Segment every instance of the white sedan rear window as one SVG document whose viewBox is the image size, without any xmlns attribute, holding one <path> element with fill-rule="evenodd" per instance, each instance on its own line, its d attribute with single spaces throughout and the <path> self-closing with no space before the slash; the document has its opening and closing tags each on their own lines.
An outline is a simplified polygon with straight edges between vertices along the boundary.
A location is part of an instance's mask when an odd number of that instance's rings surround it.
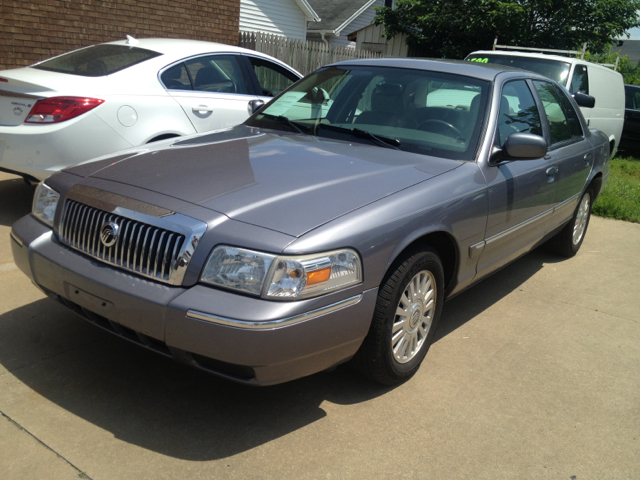
<svg viewBox="0 0 640 480">
<path fill-rule="evenodd" d="M 33 66 L 33 68 L 49 71 L 89 77 L 96 77 L 109 75 L 163 54 L 142 48 L 117 45 L 98 45 L 71 52 L 45 61 Z"/>
</svg>

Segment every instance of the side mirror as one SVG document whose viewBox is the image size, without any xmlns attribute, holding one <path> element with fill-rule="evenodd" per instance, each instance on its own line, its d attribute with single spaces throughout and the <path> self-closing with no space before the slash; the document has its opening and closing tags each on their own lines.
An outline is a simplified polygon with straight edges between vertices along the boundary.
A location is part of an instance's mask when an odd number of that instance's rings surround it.
<svg viewBox="0 0 640 480">
<path fill-rule="evenodd" d="M 257 99 L 255 100 L 251 100 L 248 105 L 249 114 L 251 115 L 261 108 L 265 103 L 263 100 Z"/>
<path fill-rule="evenodd" d="M 595 104 L 595 98 L 589 95 L 580 92 L 576 92 L 578 93 L 573 94 L 573 98 L 574 98 L 578 106 L 588 108 L 594 108 Z"/>
<path fill-rule="evenodd" d="M 545 139 L 541 136 L 529 133 L 524 133 L 514 133 L 508 136 L 505 142 L 504 149 L 509 158 L 515 160 L 529 160 L 543 158 L 547 152 L 547 144 Z"/>
</svg>

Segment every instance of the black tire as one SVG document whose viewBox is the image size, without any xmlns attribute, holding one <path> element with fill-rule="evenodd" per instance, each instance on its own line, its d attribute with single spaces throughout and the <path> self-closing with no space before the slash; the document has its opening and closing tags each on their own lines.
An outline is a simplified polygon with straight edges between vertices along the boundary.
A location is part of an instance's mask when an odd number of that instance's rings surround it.
<svg viewBox="0 0 640 480">
<path fill-rule="evenodd" d="M 576 255 L 584 240 L 590 219 L 594 195 L 593 189 L 590 188 L 585 191 L 578 204 L 571 219 L 563 229 L 549 241 L 549 246 L 554 253 L 568 258 Z M 582 225 L 582 232 L 577 239 L 574 236 L 574 231 Z M 585 201 L 588 203 L 585 210 L 583 205 Z"/>
<path fill-rule="evenodd" d="M 402 382 L 413 376 L 419 368 L 430 346 L 439 321 L 444 295 L 444 276 L 442 264 L 436 252 L 428 248 L 407 253 L 396 262 L 385 277 L 380 287 L 375 310 L 369 332 L 353 360 L 354 367 L 361 373 L 373 380 L 386 385 L 394 385 Z M 414 302 L 415 308 L 407 310 L 407 315 L 402 317 L 396 314 L 396 310 L 400 308 L 400 302 L 406 292 L 417 286 L 421 279 L 435 284 L 435 293 L 425 294 L 425 298 L 433 298 L 436 304 L 431 307 L 420 299 Z M 405 338 L 412 334 L 403 330 L 411 327 L 414 333 L 412 338 L 418 338 L 415 349 L 404 358 L 404 352 L 408 344 Z M 397 328 L 396 337 L 391 336 L 394 324 Z M 428 283 L 420 287 L 429 290 Z M 428 328 L 424 329 L 425 323 L 430 320 Z M 418 283 L 412 283 L 413 278 L 418 278 Z M 401 353 L 400 342 L 405 342 Z M 397 346 L 398 351 L 393 351 L 393 345 Z M 402 339 L 398 341 L 398 335 L 403 335 Z M 403 357 L 400 362 L 396 357 Z M 417 299 L 421 296 L 413 294 Z"/>
</svg>

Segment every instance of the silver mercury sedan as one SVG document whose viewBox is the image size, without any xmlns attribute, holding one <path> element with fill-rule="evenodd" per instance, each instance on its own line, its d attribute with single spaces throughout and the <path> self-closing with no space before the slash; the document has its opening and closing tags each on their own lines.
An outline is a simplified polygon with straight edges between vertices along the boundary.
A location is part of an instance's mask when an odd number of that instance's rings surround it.
<svg viewBox="0 0 640 480">
<path fill-rule="evenodd" d="M 594 98 L 579 94 L 574 100 L 559 84 L 539 75 L 506 67 L 462 62 L 407 59 L 352 60 L 327 66 L 298 82 L 237 127 L 138 148 L 68 169 L 47 179 L 36 191 L 32 213 L 12 226 L 11 241 L 16 264 L 46 294 L 89 321 L 132 342 L 223 377 L 248 384 L 269 385 L 305 376 L 350 360 L 357 370 L 379 382 L 392 385 L 412 377 L 424 359 L 437 327 L 443 302 L 547 240 L 560 255 L 574 256 L 584 240 L 592 204 L 608 180 L 609 143 L 603 133 L 589 129 L 576 105 L 593 106 Z"/>
</svg>

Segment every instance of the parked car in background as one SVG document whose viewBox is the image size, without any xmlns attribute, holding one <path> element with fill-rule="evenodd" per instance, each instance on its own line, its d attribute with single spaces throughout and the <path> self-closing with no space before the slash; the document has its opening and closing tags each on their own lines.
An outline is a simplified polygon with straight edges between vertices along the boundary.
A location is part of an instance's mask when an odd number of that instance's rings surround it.
<svg viewBox="0 0 640 480">
<path fill-rule="evenodd" d="M 130 39 L 87 47 L 23 68 L 0 71 L 0 170 L 20 175 L 30 181 L 43 180 L 56 171 L 105 154 L 163 139 L 223 128 L 241 123 L 258 107 L 302 77 L 299 73 L 276 59 L 254 51 L 227 45 L 190 40 Z"/>
<path fill-rule="evenodd" d="M 369 59 L 348 61 L 325 67 L 292 86 L 242 124 L 227 130 L 149 145 L 65 170 L 45 180 L 36 192 L 33 212 L 12 226 L 11 241 L 15 264 L 49 296 L 92 323 L 140 345 L 234 381 L 258 385 L 274 384 L 305 376 L 353 359 L 354 365 L 367 376 L 386 385 L 405 381 L 417 371 L 434 337 L 443 302 L 547 240 L 560 255 L 574 256 L 585 238 L 592 205 L 609 176 L 609 141 L 603 133 L 589 129 L 572 97 L 559 84 L 541 75 L 498 65 L 412 59 Z"/>
<path fill-rule="evenodd" d="M 621 140 L 624 121 L 624 85 L 622 75 L 607 67 L 576 58 L 538 53 L 511 51 L 488 50 L 474 52 L 467 56 L 466 60 L 476 62 L 505 65 L 532 71 L 553 79 L 565 87 L 572 94 L 581 93 L 589 95 L 595 98 L 595 105 L 591 107 L 582 106 L 581 110 L 590 128 L 595 128 L 605 133 L 609 139 L 611 157 L 615 156 Z"/>
<path fill-rule="evenodd" d="M 625 119 L 620 148 L 623 149 L 640 149 L 640 86 L 625 84 Z"/>
</svg>

